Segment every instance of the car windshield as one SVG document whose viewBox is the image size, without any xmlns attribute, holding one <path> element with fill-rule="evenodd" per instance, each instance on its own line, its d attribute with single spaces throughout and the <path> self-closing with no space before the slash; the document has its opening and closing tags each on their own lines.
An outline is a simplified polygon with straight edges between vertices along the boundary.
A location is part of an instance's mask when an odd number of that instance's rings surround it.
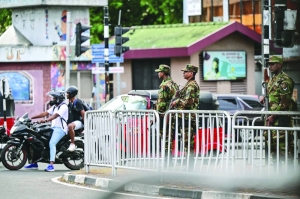
<svg viewBox="0 0 300 199">
<path fill-rule="evenodd" d="M 100 108 L 99 110 L 109 110 L 113 112 L 117 110 L 146 110 L 147 108 L 147 101 L 146 97 L 141 96 L 125 95 L 121 95 L 112 99 L 101 107 Z"/>
</svg>

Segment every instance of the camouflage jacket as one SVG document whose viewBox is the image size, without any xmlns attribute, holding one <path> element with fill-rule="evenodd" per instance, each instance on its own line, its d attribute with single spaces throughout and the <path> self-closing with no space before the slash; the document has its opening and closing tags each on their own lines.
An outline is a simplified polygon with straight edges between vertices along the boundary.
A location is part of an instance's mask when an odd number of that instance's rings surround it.
<svg viewBox="0 0 300 199">
<path fill-rule="evenodd" d="M 269 110 L 272 111 L 291 111 L 292 109 L 292 95 L 294 86 L 294 82 L 293 81 L 286 73 L 282 72 L 277 75 L 272 77 L 272 78 L 268 84 L 269 105 Z M 292 126 L 292 118 L 289 116 L 279 116 L 281 115 L 277 116 L 272 126 Z"/>
<path fill-rule="evenodd" d="M 195 80 L 189 80 L 184 87 L 184 88 L 179 91 L 176 97 L 178 98 L 175 100 L 176 104 L 176 110 L 197 110 L 199 102 L 200 89 L 199 86 Z"/>
<path fill-rule="evenodd" d="M 268 88 L 269 102 L 270 111 L 289 111 L 292 98 L 293 89 L 294 87 L 294 82 L 286 73 L 282 72 L 277 75 L 272 77 L 272 78 L 268 84 Z"/>
<path fill-rule="evenodd" d="M 178 85 L 172 81 L 171 77 L 166 78 L 168 79 L 163 80 L 159 87 L 157 103 L 156 104 L 156 110 L 160 113 L 165 113 L 169 108 L 170 103 L 175 94 L 178 89 Z"/>
</svg>

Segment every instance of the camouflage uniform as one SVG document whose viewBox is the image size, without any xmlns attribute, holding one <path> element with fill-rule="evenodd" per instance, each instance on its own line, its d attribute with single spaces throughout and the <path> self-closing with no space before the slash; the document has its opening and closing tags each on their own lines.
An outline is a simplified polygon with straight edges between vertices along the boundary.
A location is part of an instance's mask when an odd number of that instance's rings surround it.
<svg viewBox="0 0 300 199">
<path fill-rule="evenodd" d="M 172 77 L 167 77 L 167 78 L 163 80 L 159 87 L 158 96 L 158 98 L 156 104 L 156 109 L 160 114 L 160 135 L 162 138 L 163 128 L 163 123 L 164 113 L 169 109 L 170 103 L 175 94 L 178 89 L 178 85 L 170 78 Z M 155 70 L 155 72 L 164 72 L 165 74 L 169 74 L 170 72 L 170 67 L 166 65 L 160 65 L 158 69 Z M 166 140 L 168 140 L 168 136 L 166 136 Z"/>
<path fill-rule="evenodd" d="M 175 101 L 176 105 L 175 109 L 178 110 L 196 110 L 198 109 L 199 101 L 200 89 L 198 83 L 194 80 L 196 79 L 192 78 L 186 84 L 183 89 L 182 89 L 177 92 Z M 194 140 L 193 137 L 196 132 L 195 115 L 192 115 L 191 118 L 192 119 L 190 132 L 192 137 L 190 138 L 191 140 L 190 147 L 192 150 L 194 143 L 193 145 Z M 188 146 L 188 115 L 186 115 L 185 118 L 185 146 Z M 187 71 L 197 73 L 198 71 L 198 67 L 189 64 L 181 71 Z M 175 118 L 172 118 L 172 136 L 174 139 L 175 135 Z M 182 130 L 180 128 L 182 120 L 181 114 L 179 114 L 178 117 L 178 127 L 181 132 Z"/>
<path fill-rule="evenodd" d="M 291 106 L 292 95 L 294 86 L 294 82 L 287 74 L 282 71 L 277 75 L 272 77 L 272 78 L 268 84 L 267 90 L 269 97 L 269 111 L 291 111 L 292 107 Z M 291 116 L 285 115 L 275 115 L 275 121 L 270 125 L 273 126 L 288 127 L 292 127 L 292 120 Z M 279 131 L 279 155 L 284 158 L 285 150 L 285 131 Z M 289 157 L 293 157 L 294 139 L 293 132 L 288 132 L 288 145 Z M 276 154 L 277 135 L 277 131 L 271 131 L 271 153 Z M 269 63 L 277 62 L 282 64 L 282 58 L 275 56 L 270 58 Z M 267 132 L 265 132 L 265 136 L 267 136 Z M 276 158 L 276 155 L 273 157 Z"/>
<path fill-rule="evenodd" d="M 159 87 L 157 103 L 156 104 L 156 110 L 160 113 L 165 113 L 169 108 L 170 103 L 175 94 L 178 89 L 178 85 L 172 81 L 171 77 L 168 77 L 164 80 L 163 80 Z M 161 65 L 160 64 L 159 69 L 155 70 L 155 72 L 164 72 L 169 73 L 170 71 L 169 67 L 165 65 Z"/>
</svg>

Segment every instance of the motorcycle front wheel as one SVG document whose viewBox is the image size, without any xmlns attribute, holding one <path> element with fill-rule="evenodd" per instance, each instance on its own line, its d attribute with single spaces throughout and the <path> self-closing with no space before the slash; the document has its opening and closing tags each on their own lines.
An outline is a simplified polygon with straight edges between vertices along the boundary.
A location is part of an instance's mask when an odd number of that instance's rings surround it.
<svg viewBox="0 0 300 199">
<path fill-rule="evenodd" d="M 24 147 L 18 153 L 17 150 L 19 146 L 9 143 L 10 144 L 6 144 L 1 153 L 1 161 L 4 167 L 10 170 L 18 170 L 20 169 L 26 164 L 28 156 L 27 151 Z"/>
<path fill-rule="evenodd" d="M 79 170 L 84 167 L 84 143 L 80 141 L 75 141 L 76 149 L 74 152 L 68 152 L 71 153 L 69 158 L 64 159 L 64 164 L 68 169 L 75 170 Z M 71 154 L 74 153 L 76 154 Z"/>
</svg>

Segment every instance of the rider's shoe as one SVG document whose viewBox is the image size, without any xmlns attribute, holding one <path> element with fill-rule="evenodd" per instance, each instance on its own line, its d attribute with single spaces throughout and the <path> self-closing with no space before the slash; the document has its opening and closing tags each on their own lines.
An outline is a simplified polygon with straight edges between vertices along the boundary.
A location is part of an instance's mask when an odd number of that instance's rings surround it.
<svg viewBox="0 0 300 199">
<path fill-rule="evenodd" d="M 36 163 L 32 163 L 24 167 L 26 169 L 38 169 L 38 164 Z"/>
<path fill-rule="evenodd" d="M 55 171 L 54 166 L 51 164 L 49 164 L 45 170 L 45 171 L 50 172 Z"/>
<path fill-rule="evenodd" d="M 71 152 L 72 152 L 76 149 L 76 145 L 72 143 L 71 143 L 68 149 L 67 150 Z"/>
</svg>

